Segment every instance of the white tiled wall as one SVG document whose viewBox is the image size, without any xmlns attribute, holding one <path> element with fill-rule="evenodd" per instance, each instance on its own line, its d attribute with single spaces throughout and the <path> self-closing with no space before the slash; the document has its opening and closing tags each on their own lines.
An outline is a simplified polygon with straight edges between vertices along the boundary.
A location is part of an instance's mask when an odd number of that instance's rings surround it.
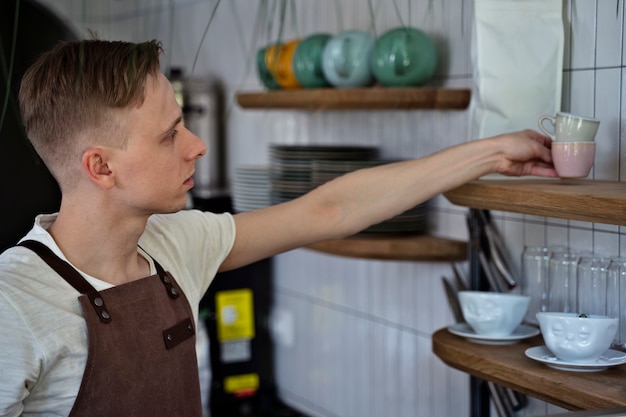
<svg viewBox="0 0 626 417">
<path fill-rule="evenodd" d="M 440 281 L 440 275 L 451 275 L 448 264 L 354 260 L 298 250 L 276 257 L 276 316 L 294 319 L 293 338 L 281 338 L 277 344 L 277 375 L 282 398 L 315 416 L 333 417 L 426 416 L 467 416 L 469 403 L 467 376 L 447 367 L 431 353 L 430 333 L 453 322 Z M 232 100 L 234 91 L 260 89 L 252 64 L 255 49 L 275 38 L 279 26 L 257 21 L 259 4 L 274 5 L 276 0 L 168 0 L 103 1 L 91 0 L 46 0 L 49 5 L 73 23 L 82 36 L 86 27 L 96 29 L 102 38 L 136 40 L 159 38 L 166 44 L 165 65 L 183 66 L 195 76 L 214 77 L 224 82 L 228 92 L 228 171 L 240 165 L 267 163 L 267 145 L 271 143 L 342 143 L 380 145 L 386 157 L 418 157 L 466 140 L 467 111 L 403 111 L 309 112 L 240 110 Z M 626 180 L 622 162 L 626 157 L 626 128 L 622 111 L 626 30 L 623 0 L 564 0 L 565 48 L 562 109 L 599 118 L 602 122 L 597 138 L 598 150 L 593 179 Z M 437 84 L 464 88 L 471 85 L 470 41 L 473 0 L 370 0 L 376 17 L 372 22 L 368 0 L 319 0 L 315 1 L 290 1 L 283 38 L 303 36 L 316 32 L 335 33 L 344 29 L 383 30 L 405 23 L 419 27 L 434 37 L 441 55 Z M 512 251 L 519 254 L 525 244 L 564 242 L 573 247 L 611 254 L 626 254 L 625 234 L 621 227 L 507 213 L 493 213 L 498 225 L 505 234 Z M 465 210 L 438 198 L 435 205 L 434 232 L 444 236 L 466 239 Z M 521 415 L 539 415 L 559 410 L 535 400 Z M 203 38 L 212 12 L 219 3 L 216 15 Z"/>
</svg>

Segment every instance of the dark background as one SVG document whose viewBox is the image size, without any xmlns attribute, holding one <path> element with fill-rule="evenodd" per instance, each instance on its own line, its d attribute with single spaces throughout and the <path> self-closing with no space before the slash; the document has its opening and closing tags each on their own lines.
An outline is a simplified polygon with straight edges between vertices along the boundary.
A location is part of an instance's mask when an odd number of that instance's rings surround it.
<svg viewBox="0 0 626 417">
<path fill-rule="evenodd" d="M 49 49 L 60 40 L 72 40 L 76 38 L 71 29 L 41 5 L 27 0 L 2 0 L 0 4 L 0 199 L 0 252 L 13 245 L 32 227 L 34 217 L 40 213 L 48 213 L 57 211 L 60 203 L 60 191 L 55 181 L 28 141 L 22 126 L 18 105 L 17 96 L 20 82 L 24 72 L 39 54 Z M 7 85 L 9 94 L 7 98 Z"/>
</svg>

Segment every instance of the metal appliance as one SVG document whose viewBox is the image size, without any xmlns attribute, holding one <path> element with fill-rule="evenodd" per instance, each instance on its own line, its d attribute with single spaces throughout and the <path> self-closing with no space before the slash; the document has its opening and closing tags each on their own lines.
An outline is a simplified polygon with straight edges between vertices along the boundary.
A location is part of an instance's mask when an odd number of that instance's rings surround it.
<svg viewBox="0 0 626 417">
<path fill-rule="evenodd" d="M 272 258 L 255 263 L 239 269 L 222 273 L 218 273 L 200 304 L 200 317 L 203 318 L 209 335 L 211 374 L 209 408 L 212 417 L 305 417 L 304 415 L 288 406 L 279 399 L 274 374 L 273 342 L 269 330 L 269 316 L 272 304 Z M 206 199 L 194 199 L 196 208 L 214 212 L 233 212 L 230 197 L 220 196 Z"/>
<path fill-rule="evenodd" d="M 224 93 L 222 84 L 210 78 L 190 77 L 185 76 L 184 69 L 176 67 L 169 70 L 169 77 L 175 93 L 176 98 L 183 111 L 183 118 L 185 126 L 203 141 L 207 149 L 206 154 L 196 161 L 196 171 L 194 175 L 195 186 L 191 192 L 195 199 L 209 199 L 227 196 L 228 192 L 226 184 L 226 156 L 224 110 Z"/>
</svg>

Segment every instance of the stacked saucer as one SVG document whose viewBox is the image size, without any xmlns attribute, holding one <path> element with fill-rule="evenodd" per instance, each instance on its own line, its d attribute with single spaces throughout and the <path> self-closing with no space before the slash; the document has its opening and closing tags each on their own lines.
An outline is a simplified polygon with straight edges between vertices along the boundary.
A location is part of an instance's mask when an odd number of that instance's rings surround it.
<svg viewBox="0 0 626 417">
<path fill-rule="evenodd" d="M 428 229 L 428 202 L 425 202 L 392 218 L 371 226 L 362 231 L 361 233 L 373 233 L 396 234 L 419 234 L 426 233 Z"/>
<path fill-rule="evenodd" d="M 372 161 L 378 156 L 378 148 L 374 147 L 354 146 L 302 145 L 275 145 L 270 145 L 271 177 L 271 200 L 274 204 L 288 201 L 303 195 L 317 186 L 313 179 L 313 169 L 315 162 L 319 160 L 334 161 Z"/>
<path fill-rule="evenodd" d="M 312 168 L 312 174 L 311 179 L 312 183 L 315 187 L 342 175 L 359 169 L 372 167 L 388 163 L 395 162 L 391 160 L 372 159 L 370 160 L 320 160 L 322 159 L 313 161 Z"/>
<path fill-rule="evenodd" d="M 271 194 L 270 171 L 270 167 L 266 166 L 250 166 L 248 167 L 240 167 L 235 169 L 233 181 L 233 207 L 236 212 L 250 211 L 271 205 L 270 194 Z"/>
</svg>

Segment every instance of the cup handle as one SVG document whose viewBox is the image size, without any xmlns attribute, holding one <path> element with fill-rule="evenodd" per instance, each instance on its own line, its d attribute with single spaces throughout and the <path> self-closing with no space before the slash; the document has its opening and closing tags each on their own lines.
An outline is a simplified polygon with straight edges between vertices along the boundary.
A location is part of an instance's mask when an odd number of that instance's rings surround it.
<svg viewBox="0 0 626 417">
<path fill-rule="evenodd" d="M 554 140 L 555 138 L 554 133 L 547 130 L 544 126 L 544 121 L 548 120 L 554 129 L 556 121 L 554 117 L 548 115 L 544 115 L 539 118 L 538 125 L 541 131 L 546 135 L 550 137 Z"/>
</svg>

